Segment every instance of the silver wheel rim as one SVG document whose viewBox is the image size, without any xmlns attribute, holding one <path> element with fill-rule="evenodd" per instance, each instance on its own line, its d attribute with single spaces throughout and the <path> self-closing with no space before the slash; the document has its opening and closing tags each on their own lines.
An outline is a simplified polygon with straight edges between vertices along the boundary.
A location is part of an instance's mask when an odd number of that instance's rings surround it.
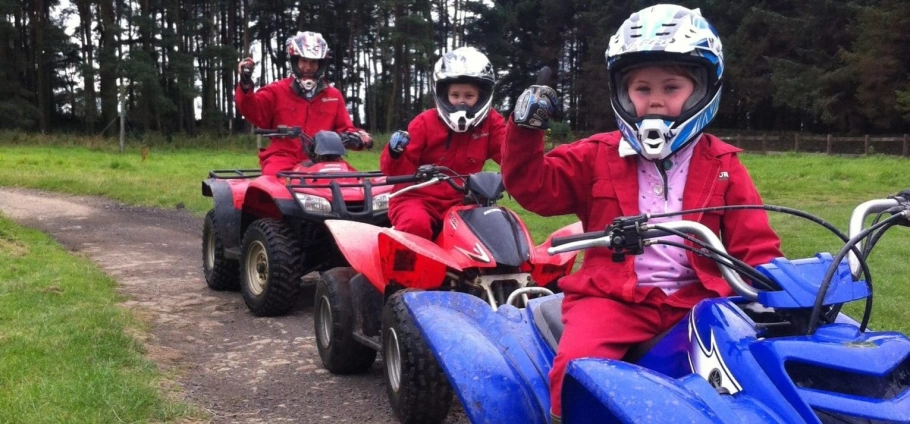
<svg viewBox="0 0 910 424">
<path fill-rule="evenodd" d="M 319 303 L 318 316 L 320 321 L 318 328 L 319 342 L 321 347 L 328 349 L 331 343 L 331 335 L 333 324 L 331 306 L 330 302 L 327 296 L 321 296 Z"/>
<path fill-rule="evenodd" d="M 215 257 L 214 246 L 215 237 L 214 236 L 214 229 L 211 229 L 206 240 L 206 244 L 205 255 L 204 257 L 206 269 L 210 271 L 213 269 Z"/>
<path fill-rule="evenodd" d="M 387 329 L 385 336 L 385 345 L 383 351 L 384 360 L 388 377 L 388 382 L 395 393 L 399 391 L 401 380 L 401 356 L 399 348 L 399 344 L 397 334 L 394 328 L 391 327 Z"/>
<path fill-rule="evenodd" d="M 247 256 L 246 268 L 247 272 L 247 277 L 250 292 L 257 296 L 263 293 L 268 284 L 269 267 L 268 256 L 265 246 L 259 241 L 255 241 L 250 244 Z"/>
</svg>

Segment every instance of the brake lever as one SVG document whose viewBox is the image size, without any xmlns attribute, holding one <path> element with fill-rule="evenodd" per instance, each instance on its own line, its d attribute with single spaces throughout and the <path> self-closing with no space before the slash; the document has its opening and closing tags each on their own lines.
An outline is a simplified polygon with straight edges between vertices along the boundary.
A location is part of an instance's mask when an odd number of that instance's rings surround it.
<svg viewBox="0 0 910 424">
<path fill-rule="evenodd" d="M 643 255 L 644 243 L 642 236 L 641 226 L 650 218 L 646 215 L 642 214 L 636 216 L 616 218 L 610 226 L 610 249 L 614 251 L 612 254 L 612 260 L 617 263 L 624 262 L 626 255 Z"/>
</svg>

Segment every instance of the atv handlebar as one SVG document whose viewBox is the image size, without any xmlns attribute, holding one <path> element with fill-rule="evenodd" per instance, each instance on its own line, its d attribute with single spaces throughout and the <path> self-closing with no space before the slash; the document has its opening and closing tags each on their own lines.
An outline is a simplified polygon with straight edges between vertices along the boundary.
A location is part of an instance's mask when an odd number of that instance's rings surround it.
<svg viewBox="0 0 910 424">
<path fill-rule="evenodd" d="M 306 135 L 300 127 L 294 126 L 295 127 L 280 125 L 274 129 L 265 129 L 257 128 L 252 132 L 256 135 L 260 135 L 268 137 L 287 138 L 292 138 L 305 137 Z"/>
<path fill-rule="evenodd" d="M 906 217 L 910 210 L 910 189 L 907 189 L 890 198 L 871 200 L 863 203 L 856 207 L 851 215 L 848 232 L 851 239 L 857 236 L 864 228 L 865 219 L 872 214 L 888 212 L 895 213 L 904 213 Z M 854 277 L 858 277 L 862 271 L 860 263 L 860 259 L 852 250 L 848 257 L 851 272 Z M 859 251 L 863 251 L 863 242 L 861 241 L 855 245 Z"/>
<path fill-rule="evenodd" d="M 463 192 L 465 188 L 457 184 L 452 179 L 459 179 L 464 180 L 465 176 L 459 174 L 447 167 L 432 165 L 421 165 L 413 175 L 391 176 L 386 178 L 386 182 L 394 184 L 413 182 L 420 182 L 418 183 L 401 189 L 389 195 L 389 198 L 393 198 L 403 193 L 435 184 L 441 181 L 445 181 L 455 189 Z"/>
<path fill-rule="evenodd" d="M 655 239 L 670 235 L 681 235 L 690 234 L 696 236 L 704 243 L 703 247 L 715 254 L 710 256 L 716 261 L 723 276 L 738 295 L 750 300 L 756 300 L 758 291 L 744 281 L 736 271 L 745 272 L 753 281 L 762 279 L 760 274 L 752 267 L 737 260 L 728 254 L 719 238 L 706 227 L 699 223 L 685 220 L 655 224 L 646 224 L 651 215 L 640 215 L 629 217 L 618 217 L 603 231 L 589 232 L 577 235 L 552 238 L 548 254 L 555 254 L 597 247 L 605 247 L 614 251 L 613 256 L 614 261 L 623 261 L 626 254 L 636 255 L 643 253 L 643 247 L 661 242 Z M 854 247 L 849 253 L 850 270 L 858 278 L 867 254 L 886 227 L 874 238 L 872 232 L 885 224 L 910 226 L 910 188 L 886 199 L 872 200 L 861 204 L 855 208 L 851 216 L 849 232 L 849 239 L 842 250 L 844 255 Z M 896 216 L 868 228 L 864 228 L 865 218 L 874 213 L 889 213 Z M 827 283 L 823 283 L 818 297 L 823 298 Z M 868 237 L 869 246 L 863 251 L 861 242 Z M 861 252 L 861 258 L 855 252 Z"/>
<path fill-rule="evenodd" d="M 662 223 L 658 225 L 644 224 L 648 216 L 641 215 L 636 217 L 624 218 L 619 218 L 604 231 L 590 232 L 577 235 L 562 237 L 557 237 L 552 240 L 552 247 L 548 248 L 548 253 L 552 255 L 595 247 L 606 247 L 615 251 L 613 260 L 624 260 L 624 253 L 640 254 L 644 246 L 654 244 L 649 240 L 672 235 L 675 235 L 674 231 L 695 235 L 712 247 L 726 255 L 726 251 L 720 239 L 709 228 L 697 222 L 687 220 Z M 749 300 L 757 300 L 758 291 L 743 280 L 732 268 L 735 265 L 722 255 L 716 258 L 721 273 L 737 294 Z"/>
</svg>

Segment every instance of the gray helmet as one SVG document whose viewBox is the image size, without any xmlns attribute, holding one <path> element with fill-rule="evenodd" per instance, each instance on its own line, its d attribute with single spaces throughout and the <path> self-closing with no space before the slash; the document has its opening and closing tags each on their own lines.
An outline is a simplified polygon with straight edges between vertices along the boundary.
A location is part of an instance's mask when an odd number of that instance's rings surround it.
<svg viewBox="0 0 910 424">
<path fill-rule="evenodd" d="M 445 54 L 436 62 L 432 75 L 433 93 L 437 111 L 441 119 L 455 132 L 464 132 L 471 128 L 479 125 L 488 115 L 492 105 L 493 89 L 496 81 L 495 72 L 489 60 L 484 54 L 472 47 L 461 47 Z M 448 99 L 448 88 L 453 83 L 469 83 L 477 85 L 480 91 L 477 103 L 472 107 L 468 108 L 463 105 L 452 105 Z"/>
</svg>

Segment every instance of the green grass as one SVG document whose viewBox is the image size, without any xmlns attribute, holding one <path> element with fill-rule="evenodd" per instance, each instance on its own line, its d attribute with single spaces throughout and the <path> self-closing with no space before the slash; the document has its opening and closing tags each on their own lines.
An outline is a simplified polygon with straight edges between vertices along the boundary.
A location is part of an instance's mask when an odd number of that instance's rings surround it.
<svg viewBox="0 0 910 424">
<path fill-rule="evenodd" d="M 167 398 L 166 382 L 152 363 L 143 357 L 142 346 L 130 334 L 142 330 L 142 324 L 117 304 L 122 300 L 115 295 L 114 282 L 88 261 L 71 255 L 40 232 L 21 228 L 0 216 L 0 299 L 0 423 L 58 423 L 174 421 L 194 414 L 187 406 Z"/>
<path fill-rule="evenodd" d="M 131 204 L 172 208 L 180 202 L 200 215 L 211 207 L 211 200 L 201 196 L 200 183 L 211 169 L 257 168 L 254 138 L 232 137 L 203 143 L 214 147 L 198 148 L 186 147 L 189 141 L 176 139 L 170 144 L 161 140 L 143 143 L 152 147 L 143 161 L 139 143 L 132 143 L 123 154 L 118 153 L 115 142 L 96 139 L 29 137 L 17 134 L 0 134 L 0 186 L 19 186 L 79 194 L 101 195 Z M 7 351 L 14 342 L 23 351 L 36 351 L 18 360 L 16 378 L 4 368 L 0 409 L 0 422 L 4 421 L 7 405 L 23 395 L 9 395 L 8 385 L 17 384 L 12 393 L 33 393 L 38 398 L 17 401 L 15 417 L 39 410 L 56 397 L 41 397 L 40 392 L 79 392 L 84 385 L 56 383 L 59 373 L 56 368 L 45 370 L 37 352 L 72 343 L 45 335 L 38 340 L 26 339 L 38 329 L 67 337 L 79 332 L 83 338 L 101 334 L 117 339 L 123 327 L 76 331 L 59 318 L 43 318 L 48 314 L 73 314 L 83 321 L 97 322 L 97 305 L 85 303 L 41 305 L 7 301 L 13 292 L 37 302 L 53 300 L 87 291 L 113 302 L 110 281 L 101 277 L 94 279 L 106 282 L 100 287 L 72 287 L 59 294 L 38 288 L 50 285 L 72 284 L 72 278 L 54 275 L 39 261 L 20 264 L 15 274 L 5 274 L 0 302 L 2 308 L 0 347 Z M 883 197 L 910 187 L 909 160 L 882 156 L 846 158 L 804 154 L 746 155 L 742 156 L 766 203 L 800 209 L 818 215 L 845 231 L 852 207 L 866 200 Z M 910 275 L 910 239 L 905 228 L 895 229 L 880 242 L 871 259 L 876 292 L 871 327 L 910 333 L 910 313 L 906 275 Z M 791 258 L 806 257 L 820 251 L 836 252 L 842 244 L 832 235 L 815 224 L 789 216 L 772 214 L 772 225 L 782 238 L 784 252 Z M 501 203 L 516 210 L 522 216 L 538 243 L 554 230 L 574 221 L 574 217 L 543 218 L 524 211 L 508 198 Z M 379 148 L 369 152 L 351 152 L 347 159 L 360 170 L 377 169 Z M 112 344 L 112 355 L 125 355 L 137 363 L 142 361 L 132 356 L 138 348 L 126 339 Z M 75 362 L 121 363 L 84 350 L 69 353 Z M 48 243 L 30 232 L 22 232 L 29 236 L 15 243 L 28 253 Z M 134 406 L 126 400 L 109 402 L 168 417 L 169 411 L 162 406 L 143 408 L 151 399 Z M 129 371 L 143 376 L 144 367 L 130 362 Z M 852 304 L 845 310 L 858 317 L 862 305 Z M 86 389 L 100 394 L 116 390 L 105 387 Z M 58 409 L 62 415 L 79 409 L 70 405 Z M 83 414 L 107 412 L 103 404 Z M 61 267 L 89 267 L 78 260 Z M 58 420 L 69 421 L 69 416 L 57 415 Z M 31 283 L 26 283 L 22 275 L 31 276 Z"/>
</svg>

